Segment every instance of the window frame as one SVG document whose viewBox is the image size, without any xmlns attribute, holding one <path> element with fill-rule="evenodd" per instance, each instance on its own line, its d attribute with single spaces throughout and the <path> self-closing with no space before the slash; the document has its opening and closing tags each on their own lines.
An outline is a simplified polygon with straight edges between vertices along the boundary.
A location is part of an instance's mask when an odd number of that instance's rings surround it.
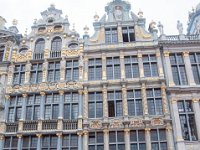
<svg viewBox="0 0 200 150">
<path fill-rule="evenodd" d="M 19 64 L 15 65 L 13 76 L 13 84 L 16 85 L 21 85 L 25 83 L 25 79 L 26 65 L 24 64 Z M 16 70 L 17 67 L 19 67 L 19 70 Z M 22 78 L 23 77 L 25 78 Z M 16 80 L 18 81 L 15 81 Z"/>
<path fill-rule="evenodd" d="M 51 51 L 61 51 L 62 49 L 62 41 L 61 37 L 57 36 L 53 38 L 51 42 Z"/>
<path fill-rule="evenodd" d="M 47 78 L 48 82 L 56 82 L 60 81 L 60 69 L 61 71 L 60 65 L 61 67 L 60 61 L 52 61 L 54 62 L 49 62 L 48 67 L 48 73 Z M 53 64 L 53 68 L 50 68 L 50 64 Z M 52 77 L 50 76 L 50 72 L 52 72 Z M 59 64 L 59 66 L 57 69 L 57 64 Z M 58 71 L 58 74 L 55 74 L 57 73 Z M 58 78 L 57 76 L 58 75 Z"/>
<path fill-rule="evenodd" d="M 158 129 L 152 129 L 150 134 L 151 138 L 151 147 L 153 150 L 153 144 L 158 144 L 158 150 L 168 150 L 167 140 L 166 133 L 166 129 L 160 129 L 156 128 Z M 155 131 L 157 135 L 157 140 L 153 140 L 152 136 L 154 135 L 152 135 L 153 131 Z M 164 139 L 161 138 L 161 134 L 162 136 L 161 131 L 165 134 L 165 135 Z M 162 149 L 164 148 L 160 145 L 165 144 L 166 145 L 166 149 Z"/>
<path fill-rule="evenodd" d="M 125 70 L 125 74 L 126 78 L 139 78 L 140 77 L 139 64 L 138 57 L 136 56 L 124 56 L 124 60 Z M 133 69 L 134 66 L 137 67 L 137 71 L 134 70 L 136 69 Z M 135 57 L 137 61 L 133 61 L 133 60 Z M 131 70 L 128 69 L 128 67 L 129 65 Z M 136 76 L 134 75 L 136 71 L 137 75 Z"/>
<path fill-rule="evenodd" d="M 91 58 L 93 59 L 89 59 L 88 62 L 89 62 L 88 67 L 88 80 L 91 81 L 98 80 L 102 80 L 102 60 L 101 58 Z M 98 63 L 98 59 L 99 60 L 101 63 Z M 91 62 L 93 61 L 93 63 L 89 63 Z M 100 70 L 100 71 L 98 70 L 99 68 Z M 93 73 L 93 74 L 91 73 L 92 71 Z M 100 76 L 97 76 L 98 75 Z"/>
<path fill-rule="evenodd" d="M 144 150 L 146 150 L 146 145 L 145 136 L 145 131 L 143 130 L 131 130 L 130 133 L 130 150 L 142 150 L 141 147 L 142 144 L 143 146 L 144 144 L 145 148 Z M 140 132 L 143 132 L 144 133 L 143 137 L 144 135 L 143 139 L 144 137 L 144 140 L 140 140 L 140 139 L 142 136 L 141 137 Z M 132 149 L 131 145 L 136 145 L 137 147 L 137 149 Z M 135 135 L 136 136 L 132 137 L 133 134 L 134 136 L 134 134 L 131 133 L 135 132 Z M 131 138 L 135 138 L 135 140 L 131 140 L 133 139 Z"/>
<path fill-rule="evenodd" d="M 66 68 L 65 75 L 66 81 L 78 81 L 79 79 L 79 60 L 75 59 L 71 60 L 67 60 L 66 63 Z M 69 71 L 70 69 L 70 78 L 68 78 L 68 74 L 67 71 Z M 78 73 L 78 74 L 76 77 L 75 74 L 76 70 Z M 68 63 L 71 63 L 71 66 L 67 66 Z M 77 66 L 73 65 L 76 63 L 77 63 Z"/>
<path fill-rule="evenodd" d="M 99 145 L 100 146 L 104 148 L 104 137 L 104 133 L 100 131 L 96 132 L 90 132 L 88 138 L 88 150 L 90 150 L 90 147 L 95 148 L 91 150 L 98 150 Z M 90 142 L 90 138 L 92 133 L 95 141 L 94 142 Z M 99 134 L 102 134 L 102 137 L 101 137 L 103 141 L 103 142 L 98 142 L 98 138 L 100 137 Z"/>
<path fill-rule="evenodd" d="M 34 63 L 36 64 L 32 64 L 30 74 L 30 82 L 33 84 L 41 83 L 43 79 L 43 63 Z M 31 78 L 31 77 L 34 72 L 35 76 L 35 80 L 33 82 Z M 33 69 L 33 65 L 36 65 L 37 66 L 36 69 Z M 40 72 L 41 74 L 41 81 L 39 81 L 40 77 Z M 41 68 L 40 66 L 41 64 Z"/>
<path fill-rule="evenodd" d="M 125 143 L 124 132 L 122 131 L 110 131 L 109 133 L 109 150 L 113 150 L 110 148 L 111 145 L 115 145 L 116 148 L 119 149 L 119 145 L 123 145 L 124 149 L 125 147 Z M 111 138 L 111 133 L 114 133 L 115 135 L 115 142 L 113 142 L 110 140 Z M 122 139 L 123 137 L 122 141 L 120 141 L 118 135 L 120 135 L 121 132 L 123 134 Z"/>
<path fill-rule="evenodd" d="M 135 31 L 134 26 L 122 26 L 122 34 L 123 42 L 125 43 L 130 42 L 134 42 L 135 40 Z M 125 41 L 124 37 L 125 35 L 125 33 L 128 38 L 128 41 Z M 133 39 L 131 39 L 131 36 L 133 36 Z M 134 31 L 131 31 L 132 30 Z"/>
<path fill-rule="evenodd" d="M 117 56 L 113 57 L 107 57 L 106 60 L 106 74 L 107 80 L 110 80 L 121 79 L 121 71 L 120 58 Z M 111 71 L 112 68 L 112 73 Z M 120 68 L 117 68 L 118 67 Z"/>
<path fill-rule="evenodd" d="M 40 39 L 37 39 L 35 43 L 35 47 L 34 52 L 39 53 L 43 53 L 45 49 L 45 40 L 42 38 L 38 38 Z"/>
<path fill-rule="evenodd" d="M 105 29 L 105 43 L 107 44 L 111 44 L 119 42 L 118 41 L 118 31 L 117 27 L 108 27 L 106 28 Z"/>
<path fill-rule="evenodd" d="M 189 54 L 190 58 L 190 61 L 192 69 L 193 76 L 196 84 L 199 85 L 200 83 L 200 53 L 196 52 L 191 53 Z M 194 68 L 193 70 L 194 66 L 196 69 L 196 73 L 194 73 Z M 192 57 L 193 55 L 193 59 Z"/>
</svg>

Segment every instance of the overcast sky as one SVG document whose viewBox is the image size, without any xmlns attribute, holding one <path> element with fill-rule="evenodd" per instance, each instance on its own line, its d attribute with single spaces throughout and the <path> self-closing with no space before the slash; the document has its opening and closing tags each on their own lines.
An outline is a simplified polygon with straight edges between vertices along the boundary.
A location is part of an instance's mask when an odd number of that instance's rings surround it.
<svg viewBox="0 0 200 150">
<path fill-rule="evenodd" d="M 7 21 L 6 27 L 11 26 L 13 18 L 18 20 L 18 24 L 17 26 L 21 33 L 24 33 L 25 29 L 28 28 L 28 33 L 30 32 L 33 22 L 35 18 L 40 19 L 41 17 L 40 12 L 46 10 L 53 2 L 57 9 L 61 9 L 63 12 L 63 17 L 68 14 L 71 29 L 74 22 L 75 23 L 75 27 L 78 32 L 82 35 L 83 33 L 83 29 L 85 25 L 89 26 L 90 30 L 90 35 L 94 34 L 93 33 L 93 17 L 96 11 L 100 18 L 105 13 L 104 8 L 108 2 L 113 0 L 0 0 L 0 16 L 4 17 Z M 184 32 L 186 33 L 187 24 L 188 18 L 188 12 L 192 10 L 192 7 L 196 8 L 196 6 L 200 1 L 200 0 L 128 0 L 131 4 L 132 8 L 131 9 L 136 15 L 140 9 L 144 12 L 144 16 L 146 19 L 146 28 L 148 28 L 149 21 L 153 20 L 157 22 L 160 21 L 164 26 L 164 32 L 169 35 L 178 34 L 176 27 L 177 20 L 179 20 L 183 23 L 184 27 Z"/>
</svg>

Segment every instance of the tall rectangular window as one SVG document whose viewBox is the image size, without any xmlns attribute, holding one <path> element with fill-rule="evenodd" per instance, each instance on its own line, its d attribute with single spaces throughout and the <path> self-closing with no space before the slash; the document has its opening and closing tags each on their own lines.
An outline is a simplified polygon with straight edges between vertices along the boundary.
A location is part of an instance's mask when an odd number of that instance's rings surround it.
<svg viewBox="0 0 200 150">
<path fill-rule="evenodd" d="M 109 133 L 109 150 L 125 150 L 124 134 L 124 132 L 122 131 L 112 131 L 110 132 Z"/>
<path fill-rule="evenodd" d="M 166 134 L 166 130 L 164 129 L 152 129 L 151 132 L 151 144 L 152 150 L 168 150 L 167 145 Z"/>
<path fill-rule="evenodd" d="M 69 60 L 71 61 L 67 61 L 66 64 L 66 80 L 79 80 L 79 64 L 78 60 Z"/>
<path fill-rule="evenodd" d="M 181 100 L 183 101 L 178 101 L 178 108 L 180 121 L 182 132 L 182 133 L 184 140 L 191 141 L 195 141 L 199 140 L 197 138 L 197 132 L 194 113 L 192 106 L 192 101 L 190 100 Z"/>
<path fill-rule="evenodd" d="M 14 76 L 13 80 L 13 84 L 24 84 L 25 78 L 25 64 L 19 64 L 21 65 L 16 65 L 14 71 L 14 75 L 13 78 Z"/>
<path fill-rule="evenodd" d="M 53 94 L 48 94 L 46 95 L 45 104 L 45 119 L 58 119 L 59 109 L 60 96 L 59 94 L 51 93 Z"/>
<path fill-rule="evenodd" d="M 32 82 L 33 84 L 42 82 L 42 80 L 43 74 L 42 76 L 43 64 L 42 63 L 38 63 L 36 64 L 32 64 L 31 69 L 30 80 L 31 84 Z"/>
<path fill-rule="evenodd" d="M 146 77 L 157 77 L 158 75 L 158 70 L 156 56 L 153 54 L 149 54 L 147 55 L 143 55 L 142 59 L 143 59 L 144 75 Z"/>
<path fill-rule="evenodd" d="M 194 79 L 196 84 L 200 84 L 200 53 L 191 53 L 190 56 L 190 60 L 192 68 Z"/>
<path fill-rule="evenodd" d="M 124 59 L 125 66 L 125 70 L 126 78 L 138 78 L 139 76 L 139 69 L 138 60 L 137 56 L 125 56 Z"/>
<path fill-rule="evenodd" d="M 26 102 L 26 120 L 38 120 L 39 118 L 40 110 L 40 106 L 41 96 L 39 95 L 31 95 L 29 96 L 28 97 L 28 98 Z"/>
<path fill-rule="evenodd" d="M 21 96 L 13 96 L 15 97 L 11 97 L 10 102 L 8 109 L 8 122 L 12 122 L 19 121 L 21 119 L 22 111 L 22 107 L 23 97 Z"/>
<path fill-rule="evenodd" d="M 92 59 L 89 59 L 88 70 L 88 80 L 101 80 L 102 78 L 102 62 L 101 58 L 96 58 Z"/>
<path fill-rule="evenodd" d="M 108 80 L 113 79 L 120 79 L 121 77 L 120 62 L 120 61 L 119 57 L 108 57 L 106 61 L 107 63 L 106 70 L 107 74 L 107 78 Z"/>
<path fill-rule="evenodd" d="M 185 67 L 184 60 L 182 54 L 180 54 L 174 53 L 176 54 L 171 54 L 170 56 L 170 60 L 172 71 L 174 83 L 177 85 L 187 85 L 188 83 L 186 72 Z"/>
<path fill-rule="evenodd" d="M 163 106 L 162 101 L 161 90 L 159 89 L 147 89 L 146 91 L 147 95 L 148 109 L 149 115 L 162 115 L 163 113 Z"/>
<path fill-rule="evenodd" d="M 42 150 L 56 150 L 57 148 L 57 136 L 55 135 L 44 135 L 42 138 Z"/>
<path fill-rule="evenodd" d="M 49 62 L 48 71 L 48 82 L 55 82 L 60 80 L 60 62 Z"/>
<path fill-rule="evenodd" d="M 17 150 L 18 138 L 14 136 L 8 136 L 10 137 L 5 137 L 4 146 L 4 150 Z"/>
<path fill-rule="evenodd" d="M 103 103 L 102 92 L 90 92 L 89 95 L 88 102 L 89 100 L 88 104 L 89 102 L 88 106 L 88 110 L 89 118 L 99 118 L 103 117 Z"/>
<path fill-rule="evenodd" d="M 128 114 L 131 116 L 138 116 L 143 115 L 142 99 L 141 94 L 141 90 L 128 90 L 127 93 L 128 109 Z"/>
<path fill-rule="evenodd" d="M 118 41 L 118 34 L 117 27 L 112 27 L 114 28 L 105 28 L 105 43 L 109 43 L 107 44 L 112 43 L 117 43 Z"/>
<path fill-rule="evenodd" d="M 109 117 L 116 117 L 123 116 L 123 109 L 122 100 L 122 96 L 121 91 L 110 91 L 107 93 L 108 97 L 107 95 L 108 101 L 108 109 Z"/>
<path fill-rule="evenodd" d="M 146 150 L 146 146 L 145 135 L 145 131 L 143 130 L 132 130 L 134 131 L 130 131 L 130 144 L 131 150 Z"/>
<path fill-rule="evenodd" d="M 37 142 L 38 140 L 36 136 L 24 136 L 22 140 L 22 150 L 37 150 Z"/>
<path fill-rule="evenodd" d="M 134 27 L 132 25 L 131 27 L 127 26 L 128 27 L 122 27 L 122 30 L 123 42 L 131 42 L 135 41 Z"/>
<path fill-rule="evenodd" d="M 77 119 L 78 117 L 78 105 L 79 97 L 78 93 L 74 92 L 68 92 L 70 93 L 65 93 L 64 98 L 64 119 Z"/>
<path fill-rule="evenodd" d="M 87 146 L 89 146 L 88 150 L 104 150 L 104 139 L 103 132 L 92 132 L 90 133 L 89 134 L 89 145 Z"/>
<path fill-rule="evenodd" d="M 78 150 L 78 138 L 77 134 L 65 134 L 64 136 L 63 134 L 62 143 L 62 150 Z"/>
<path fill-rule="evenodd" d="M 5 48 L 5 46 L 0 46 L 0 62 L 4 61 L 3 60 Z"/>
</svg>

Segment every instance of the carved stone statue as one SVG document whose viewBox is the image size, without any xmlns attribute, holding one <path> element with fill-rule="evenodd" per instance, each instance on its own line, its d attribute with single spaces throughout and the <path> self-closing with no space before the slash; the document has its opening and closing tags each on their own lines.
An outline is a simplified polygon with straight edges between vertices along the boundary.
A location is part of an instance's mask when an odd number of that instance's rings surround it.
<svg viewBox="0 0 200 150">
<path fill-rule="evenodd" d="M 159 30 L 161 36 L 162 35 L 164 34 L 163 26 L 160 21 L 159 21 L 157 26 Z"/>
<path fill-rule="evenodd" d="M 196 20 L 195 25 L 196 34 L 200 34 L 200 20 Z"/>
<path fill-rule="evenodd" d="M 122 12 L 122 8 L 120 6 L 116 6 L 114 12 L 114 16 L 117 21 L 123 20 L 122 19 L 123 13 Z"/>
<path fill-rule="evenodd" d="M 183 25 L 178 19 L 177 24 L 177 28 L 180 36 L 181 35 L 183 34 Z"/>
</svg>

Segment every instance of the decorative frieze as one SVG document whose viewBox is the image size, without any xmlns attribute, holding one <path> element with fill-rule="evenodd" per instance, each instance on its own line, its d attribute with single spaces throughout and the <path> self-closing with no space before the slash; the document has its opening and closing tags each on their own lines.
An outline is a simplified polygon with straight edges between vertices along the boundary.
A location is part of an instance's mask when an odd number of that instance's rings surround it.
<svg viewBox="0 0 200 150">
<path fill-rule="evenodd" d="M 160 118 L 153 118 L 151 121 L 151 125 L 154 126 L 160 126 L 164 125 L 164 120 Z"/>
<path fill-rule="evenodd" d="M 109 127 L 113 129 L 116 129 L 123 128 L 123 125 L 122 120 L 116 119 L 118 120 L 113 119 L 115 120 L 110 120 L 110 124 Z"/>
<path fill-rule="evenodd" d="M 133 128 L 142 127 L 144 127 L 144 124 L 142 119 L 133 119 L 131 120 L 130 121 L 130 125 L 129 126 Z"/>
<path fill-rule="evenodd" d="M 101 129 L 102 127 L 102 121 L 98 120 L 92 120 L 90 123 L 89 127 L 92 129 Z"/>
<path fill-rule="evenodd" d="M 17 52 L 17 49 L 15 49 L 12 54 L 12 61 L 15 62 L 25 62 L 32 59 L 33 52 L 31 51 L 33 50 L 29 50 L 24 53 L 21 53 Z"/>
</svg>

